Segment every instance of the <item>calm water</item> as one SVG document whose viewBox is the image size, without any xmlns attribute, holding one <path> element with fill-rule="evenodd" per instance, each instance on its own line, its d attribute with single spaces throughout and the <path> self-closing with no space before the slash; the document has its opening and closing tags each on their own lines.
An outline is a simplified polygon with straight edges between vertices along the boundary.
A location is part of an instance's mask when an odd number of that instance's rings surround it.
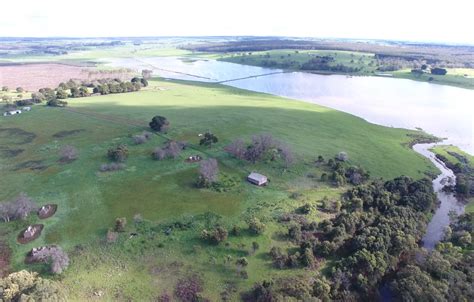
<svg viewBox="0 0 474 302">
<path fill-rule="evenodd" d="M 443 143 L 457 145 L 474 156 L 474 91 L 453 87 L 399 79 L 376 77 L 350 77 L 338 75 L 321 75 L 298 72 L 290 72 L 227 82 L 227 85 L 259 92 L 263 92 L 322 105 L 350 113 L 363 118 L 370 122 L 382 125 L 412 129 L 419 127 L 432 134 L 448 139 Z M 154 74 L 171 78 L 212 82 L 223 81 L 258 75 L 273 73 L 280 70 L 249 66 L 211 60 L 202 60 L 187 62 L 174 57 L 155 57 L 157 58 L 123 59 L 107 59 L 110 65 L 126 67 L 139 70 L 144 69 L 154 69 Z"/>
</svg>

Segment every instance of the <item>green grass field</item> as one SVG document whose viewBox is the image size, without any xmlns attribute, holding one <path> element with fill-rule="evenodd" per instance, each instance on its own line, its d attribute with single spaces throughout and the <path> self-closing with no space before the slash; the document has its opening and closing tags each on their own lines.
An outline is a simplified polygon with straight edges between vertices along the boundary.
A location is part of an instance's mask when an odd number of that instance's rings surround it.
<svg viewBox="0 0 474 302">
<path fill-rule="evenodd" d="M 351 74 L 357 75 L 378 76 L 393 76 L 393 77 L 453 86 L 470 89 L 474 89 L 474 69 L 462 68 L 448 68 L 448 74 L 444 76 L 428 74 L 413 74 L 410 69 L 406 69 L 389 72 L 382 72 L 377 70 L 377 62 L 373 54 L 368 53 L 344 51 L 318 50 L 273 50 L 256 52 L 223 54 L 210 54 L 204 53 L 200 56 L 239 64 L 296 70 L 300 70 L 302 65 L 316 56 L 330 56 L 334 58 L 333 62 L 329 63 L 330 67 L 339 64 L 353 68 L 360 68 L 360 71 Z M 313 72 L 328 74 L 335 73 L 322 70 L 314 70 Z"/>
<path fill-rule="evenodd" d="M 197 272 L 203 276 L 205 287 L 204 295 L 213 301 L 220 300 L 220 293 L 231 283 L 241 291 L 270 275 L 312 273 L 303 269 L 278 271 L 273 269 L 267 253 L 272 246 L 291 248 L 281 237 L 285 231 L 280 224 L 274 223 L 274 218 L 307 202 L 315 204 L 324 197 L 337 198 L 344 189 L 332 187 L 318 180 L 323 168 L 313 165 L 318 155 L 330 158 L 340 151 L 347 151 L 351 164 L 359 165 L 370 171 L 373 178 L 392 178 L 403 174 L 418 178 L 435 171 L 429 161 L 409 148 L 410 136 L 420 134 L 414 131 L 377 126 L 351 115 L 320 106 L 214 84 L 154 79 L 149 87 L 139 92 L 75 99 L 70 99 L 70 108 L 51 108 L 40 105 L 21 115 L 0 119 L 0 188 L 0 201 L 11 199 L 24 191 L 40 204 L 58 203 L 58 212 L 52 217 L 40 222 L 46 224 L 43 233 L 36 241 L 23 245 L 16 243 L 16 236 L 22 228 L 39 219 L 32 217 L 27 221 L 4 224 L 9 232 L 6 239 L 13 251 L 12 268 L 16 270 L 26 268 L 44 271 L 43 266 L 26 266 L 23 261 L 25 253 L 33 247 L 49 244 L 58 244 L 65 248 L 71 257 L 71 266 L 60 279 L 66 287 L 71 301 L 82 301 L 97 298 L 99 290 L 105 300 L 151 300 L 164 291 L 172 294 L 174 284 L 182 277 Z M 233 159 L 222 150 L 225 145 L 235 138 L 248 139 L 256 133 L 271 133 L 276 138 L 289 144 L 297 155 L 298 163 L 286 171 L 276 163 L 251 165 Z M 219 137 L 219 143 L 211 149 L 204 148 L 188 149 L 176 160 L 153 161 L 150 155 L 153 148 L 161 145 L 166 139 L 156 136 L 144 145 L 133 145 L 131 136 L 147 129 L 147 123 L 155 115 L 167 116 L 172 125 L 167 137 L 197 145 L 199 134 L 209 129 Z M 229 192 L 222 193 L 194 188 L 198 164 L 184 163 L 186 156 L 197 153 L 218 159 L 221 171 L 240 180 L 239 184 Z M 245 218 L 258 215 L 268 226 L 262 236 L 251 236 L 244 231 L 241 236 L 228 238 L 229 245 L 209 246 L 198 239 L 199 231 L 208 224 L 216 221 L 230 228 L 234 224 L 245 228 Z M 129 144 L 130 155 L 125 170 L 109 173 L 98 173 L 99 166 L 107 161 L 107 149 L 120 143 Z M 117 244 L 104 244 L 105 235 L 117 217 L 126 217 L 129 222 L 127 233 L 121 234 Z M 249 258 L 248 279 L 237 277 L 235 264 L 226 264 L 223 260 L 228 254 L 235 258 L 245 255 Z M 259 188 L 245 182 L 245 177 L 252 169 L 268 175 L 271 181 L 269 187 Z M 58 152 L 63 145 L 74 145 L 79 151 L 79 159 L 69 164 L 60 164 Z M 184 229 L 176 229 L 168 236 L 162 231 L 175 221 L 190 226 Z M 139 212 L 145 220 L 144 224 L 134 225 L 132 217 Z M 254 240 L 261 246 L 255 254 L 247 254 Z M 147 236 L 129 237 L 129 233 L 140 228 Z M 327 214 L 315 211 L 310 219 L 319 220 Z M 294 191 L 304 196 L 297 200 L 288 197 Z M 11 156 L 10 149 L 23 149 L 19 155 Z M 318 177 L 306 177 L 310 173 Z"/>
<path fill-rule="evenodd" d="M 301 69 L 301 65 L 307 62 L 316 56 L 330 56 L 334 58 L 333 62 L 328 64 L 332 66 L 339 64 L 342 64 L 346 66 L 361 69 L 361 71 L 356 74 L 370 74 L 376 71 L 376 63 L 373 54 L 346 51 L 306 50 L 271 50 L 269 51 L 264 51 L 244 53 L 234 53 L 214 56 L 213 58 L 219 60 L 246 65 L 261 66 L 298 70 Z M 315 70 L 317 72 L 327 73 L 328 72 Z"/>
</svg>

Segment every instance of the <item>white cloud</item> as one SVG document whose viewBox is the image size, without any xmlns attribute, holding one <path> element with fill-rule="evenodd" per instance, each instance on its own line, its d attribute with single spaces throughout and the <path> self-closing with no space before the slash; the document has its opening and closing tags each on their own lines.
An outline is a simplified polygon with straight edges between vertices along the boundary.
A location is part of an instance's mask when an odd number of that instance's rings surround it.
<svg viewBox="0 0 474 302">
<path fill-rule="evenodd" d="M 63 1 L 57 0 L 19 0 L 2 3 L 3 14 L 0 19 L 0 36 L 162 36 L 185 35 L 277 35 L 323 37 L 369 38 L 474 43 L 474 33 L 472 21 L 472 14 L 474 7 L 471 0 L 452 0 L 448 2 L 432 0 L 407 0 L 389 1 L 373 0 L 345 1 L 339 0 L 327 1 L 305 0 L 281 1 L 255 0 L 241 0 L 227 1 L 203 0 L 197 1 L 171 0 L 167 1 L 149 0 L 134 1 L 100 0 Z"/>
</svg>

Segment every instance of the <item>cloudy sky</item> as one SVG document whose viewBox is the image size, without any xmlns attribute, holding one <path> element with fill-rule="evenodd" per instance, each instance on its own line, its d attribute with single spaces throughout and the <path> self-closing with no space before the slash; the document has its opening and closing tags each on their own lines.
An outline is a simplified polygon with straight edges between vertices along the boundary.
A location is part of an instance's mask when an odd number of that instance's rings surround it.
<svg viewBox="0 0 474 302">
<path fill-rule="evenodd" d="M 474 44 L 474 0 L 330 0 L 288 0 L 284 1 L 274 0 L 140 0 L 136 1 L 110 0 L 8 0 L 1 4 L 0 27 L 0 36 L 24 36 L 35 37 L 58 36 L 98 37 L 111 36 L 168 36 L 183 35 L 187 36 L 210 35 L 261 35 L 318 37 L 363 38 L 464 43 Z"/>
</svg>

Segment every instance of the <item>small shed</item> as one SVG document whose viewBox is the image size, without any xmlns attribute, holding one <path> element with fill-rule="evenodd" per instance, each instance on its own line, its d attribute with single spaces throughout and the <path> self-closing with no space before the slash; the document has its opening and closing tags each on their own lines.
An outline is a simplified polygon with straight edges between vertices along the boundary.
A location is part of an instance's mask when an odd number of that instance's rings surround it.
<svg viewBox="0 0 474 302">
<path fill-rule="evenodd" d="M 251 183 L 260 186 L 266 185 L 268 181 L 267 177 L 261 174 L 254 172 L 253 172 L 248 175 L 247 180 Z"/>
<path fill-rule="evenodd" d="M 31 107 L 27 106 L 22 108 L 24 111 L 31 111 Z"/>
</svg>

